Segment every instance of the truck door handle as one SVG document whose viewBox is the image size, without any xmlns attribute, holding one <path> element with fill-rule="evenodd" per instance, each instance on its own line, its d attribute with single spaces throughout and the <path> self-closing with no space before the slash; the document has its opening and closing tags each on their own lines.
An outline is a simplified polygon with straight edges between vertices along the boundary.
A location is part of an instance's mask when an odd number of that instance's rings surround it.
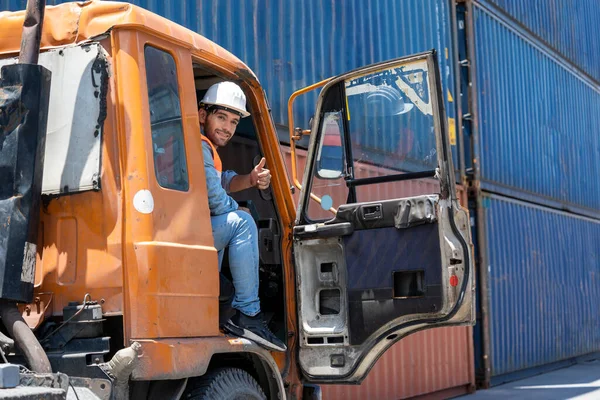
<svg viewBox="0 0 600 400">
<path fill-rule="evenodd" d="M 374 220 L 381 219 L 382 217 L 382 205 L 380 204 L 376 204 L 374 205 L 370 205 L 361 207 L 362 215 L 363 220 Z"/>
</svg>

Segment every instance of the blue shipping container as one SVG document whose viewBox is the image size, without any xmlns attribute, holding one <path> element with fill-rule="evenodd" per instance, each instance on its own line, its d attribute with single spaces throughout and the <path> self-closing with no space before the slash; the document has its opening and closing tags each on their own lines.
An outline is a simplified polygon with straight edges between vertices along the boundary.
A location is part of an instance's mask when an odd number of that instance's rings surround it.
<svg viewBox="0 0 600 400">
<path fill-rule="evenodd" d="M 288 98 L 294 91 L 322 80 L 365 65 L 434 49 L 438 51 L 448 117 L 453 125 L 456 112 L 454 105 L 454 73 L 452 67 L 452 46 L 449 2 L 445 0 L 379 0 L 366 3 L 360 0 L 337 2 L 314 0 L 300 2 L 292 0 L 271 1 L 267 0 L 185 0 L 179 1 L 157 0 L 133 0 L 129 2 L 154 12 L 197 32 L 227 49 L 247 64 L 257 75 L 269 99 L 274 120 L 280 131 L 281 140 L 289 143 L 287 105 Z M 308 127 L 308 122 L 316 107 L 317 92 L 299 97 L 295 111 L 296 126 Z M 0 10 L 23 10 L 27 0 L 0 0 Z M 456 146 L 457 140 L 453 133 L 451 138 L 454 164 L 458 166 L 459 156 Z M 49 0 L 47 4 L 58 4 L 64 1 Z M 394 138 L 383 138 L 383 142 L 392 143 Z"/>
<path fill-rule="evenodd" d="M 600 0 L 579 0 L 575 1 L 555 0 L 484 0 L 483 2 L 493 3 L 539 37 L 545 42 L 562 54 L 579 68 L 600 83 L 600 40 L 598 34 L 598 27 L 600 19 Z"/>
<path fill-rule="evenodd" d="M 600 169 L 600 87 L 582 78 L 569 68 L 557 57 L 515 30 L 489 11 L 475 4 L 473 15 L 475 84 L 477 109 L 476 133 L 480 145 L 474 149 L 479 163 L 482 189 L 595 217 L 600 217 L 600 180 L 593 178 Z"/>
<path fill-rule="evenodd" d="M 487 244 L 484 254 L 483 270 L 487 272 L 489 312 L 490 351 L 492 383 L 500 383 L 503 375 L 571 358 L 589 353 L 600 351 L 600 321 L 598 307 L 600 303 L 600 221 L 493 195 L 483 194 L 484 225 L 478 225 L 485 232 Z"/>
</svg>

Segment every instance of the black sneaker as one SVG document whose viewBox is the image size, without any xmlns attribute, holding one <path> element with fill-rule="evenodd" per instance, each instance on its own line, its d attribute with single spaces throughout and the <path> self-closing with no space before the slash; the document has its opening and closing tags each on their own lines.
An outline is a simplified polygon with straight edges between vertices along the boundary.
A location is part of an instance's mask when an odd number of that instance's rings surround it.
<svg viewBox="0 0 600 400">
<path fill-rule="evenodd" d="M 231 333 L 237 336 L 246 338 L 253 341 L 267 349 L 270 350 L 283 352 L 287 350 L 286 345 L 273 334 L 268 327 L 262 316 L 262 312 L 253 317 L 248 316 L 236 310 L 236 314 L 226 322 L 224 328 Z"/>
</svg>

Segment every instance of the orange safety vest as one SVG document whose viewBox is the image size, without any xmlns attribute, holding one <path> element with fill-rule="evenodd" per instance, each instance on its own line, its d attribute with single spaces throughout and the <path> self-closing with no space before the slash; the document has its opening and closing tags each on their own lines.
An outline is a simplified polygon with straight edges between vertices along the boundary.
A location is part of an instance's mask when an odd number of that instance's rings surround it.
<svg viewBox="0 0 600 400">
<path fill-rule="evenodd" d="M 201 134 L 201 140 L 204 142 L 208 143 L 212 150 L 214 165 L 216 170 L 220 173 L 222 173 L 222 162 L 216 148 L 209 138 Z"/>
</svg>

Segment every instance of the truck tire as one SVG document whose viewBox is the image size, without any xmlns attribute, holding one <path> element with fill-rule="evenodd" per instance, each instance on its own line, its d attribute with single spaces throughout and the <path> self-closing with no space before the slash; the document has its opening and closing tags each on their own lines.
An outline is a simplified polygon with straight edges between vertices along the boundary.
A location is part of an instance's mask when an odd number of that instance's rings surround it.
<svg viewBox="0 0 600 400">
<path fill-rule="evenodd" d="M 266 396 L 256 380 L 247 372 L 238 368 L 224 368 L 217 369 L 194 381 L 186 390 L 182 398 L 188 400 L 266 400 Z"/>
</svg>

